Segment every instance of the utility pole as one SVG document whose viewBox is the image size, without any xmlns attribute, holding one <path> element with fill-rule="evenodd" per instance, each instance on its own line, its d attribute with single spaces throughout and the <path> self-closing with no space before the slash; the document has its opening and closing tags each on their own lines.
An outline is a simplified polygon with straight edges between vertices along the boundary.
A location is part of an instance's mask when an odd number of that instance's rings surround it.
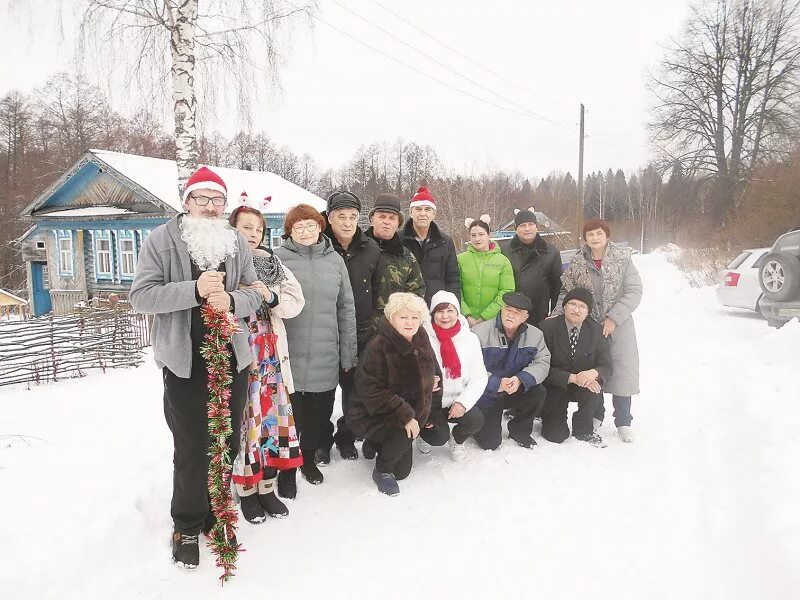
<svg viewBox="0 0 800 600">
<path fill-rule="evenodd" d="M 575 235 L 577 248 L 580 248 L 580 239 L 583 217 L 583 173 L 584 151 L 584 114 L 585 110 L 583 102 L 580 106 L 580 126 L 579 149 L 579 162 L 577 188 L 577 223 Z"/>
</svg>

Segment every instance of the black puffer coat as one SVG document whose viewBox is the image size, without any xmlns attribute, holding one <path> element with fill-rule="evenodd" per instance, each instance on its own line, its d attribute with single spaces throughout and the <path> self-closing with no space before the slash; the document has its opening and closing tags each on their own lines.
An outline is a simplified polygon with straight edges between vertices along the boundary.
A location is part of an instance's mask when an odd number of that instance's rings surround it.
<svg viewBox="0 0 800 600">
<path fill-rule="evenodd" d="M 435 293 L 443 289 L 454 294 L 461 301 L 461 287 L 459 271 L 454 244 L 451 237 L 441 231 L 435 222 L 431 222 L 428 241 L 422 245 L 416 240 L 416 233 L 413 227 L 413 222 L 410 218 L 405 225 L 402 235 L 403 245 L 410 250 L 419 264 L 425 284 L 425 302 L 429 305 L 432 297 Z"/>
<path fill-rule="evenodd" d="M 508 242 L 501 243 L 501 250 L 509 259 L 512 265 L 516 287 L 516 291 L 526 294 L 531 300 L 533 307 L 528 319 L 528 323 L 535 325 L 548 316 L 550 312 L 556 305 L 561 287 L 561 275 L 562 271 L 560 251 L 537 234 L 532 245 L 524 245 L 516 235 Z"/>
</svg>

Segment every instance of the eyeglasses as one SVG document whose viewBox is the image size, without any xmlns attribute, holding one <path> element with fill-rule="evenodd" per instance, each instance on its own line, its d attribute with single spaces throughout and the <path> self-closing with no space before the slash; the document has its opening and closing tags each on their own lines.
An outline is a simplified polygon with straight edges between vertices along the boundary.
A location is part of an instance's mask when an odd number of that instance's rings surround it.
<svg viewBox="0 0 800 600">
<path fill-rule="evenodd" d="M 304 226 L 296 225 L 292 227 L 292 232 L 296 234 L 301 234 L 305 232 L 312 233 L 316 232 L 319 226 L 315 221 Z"/>
<path fill-rule="evenodd" d="M 211 202 L 215 206 L 225 206 L 226 202 L 226 198 L 221 196 L 212 197 L 191 195 L 189 196 L 194 200 L 196 205 L 201 206 L 207 206 Z"/>
</svg>

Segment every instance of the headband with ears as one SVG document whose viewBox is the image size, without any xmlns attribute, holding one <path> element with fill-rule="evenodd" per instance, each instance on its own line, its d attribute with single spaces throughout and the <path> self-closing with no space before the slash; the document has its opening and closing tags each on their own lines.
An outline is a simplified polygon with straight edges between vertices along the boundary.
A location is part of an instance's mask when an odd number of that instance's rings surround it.
<svg viewBox="0 0 800 600">
<path fill-rule="evenodd" d="M 486 224 L 490 224 L 491 220 L 490 216 L 488 214 L 484 214 L 479 217 L 478 221 L 479 220 Z M 464 222 L 466 228 L 470 228 L 472 224 L 476 222 L 476 219 L 470 218 L 466 218 Z"/>
</svg>

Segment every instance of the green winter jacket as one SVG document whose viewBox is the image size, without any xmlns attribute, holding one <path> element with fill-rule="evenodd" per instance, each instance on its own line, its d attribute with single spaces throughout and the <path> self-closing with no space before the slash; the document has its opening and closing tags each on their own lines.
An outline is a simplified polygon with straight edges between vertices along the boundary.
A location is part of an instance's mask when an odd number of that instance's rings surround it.
<svg viewBox="0 0 800 600">
<path fill-rule="evenodd" d="M 470 245 L 467 250 L 457 256 L 461 279 L 462 293 L 461 310 L 463 315 L 484 320 L 491 320 L 498 314 L 503 305 L 502 297 L 506 293 L 515 291 L 515 284 L 512 265 L 507 257 L 503 255 L 498 244 L 492 242 L 490 248 L 487 252 L 479 252 Z"/>
</svg>

